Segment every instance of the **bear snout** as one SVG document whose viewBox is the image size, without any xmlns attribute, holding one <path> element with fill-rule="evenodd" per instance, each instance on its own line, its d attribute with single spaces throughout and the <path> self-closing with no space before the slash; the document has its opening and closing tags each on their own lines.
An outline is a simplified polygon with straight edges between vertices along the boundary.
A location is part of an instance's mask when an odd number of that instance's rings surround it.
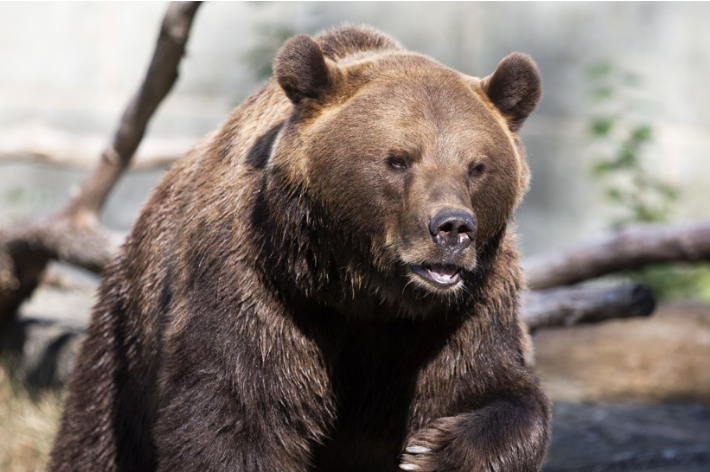
<svg viewBox="0 0 710 472">
<path fill-rule="evenodd" d="M 466 211 L 450 209 L 444 209 L 437 212 L 434 217 L 430 219 L 428 225 L 430 233 L 435 243 L 443 250 L 447 252 L 459 252 L 470 246 L 474 239 L 476 228 L 476 222 L 472 214 Z"/>
</svg>

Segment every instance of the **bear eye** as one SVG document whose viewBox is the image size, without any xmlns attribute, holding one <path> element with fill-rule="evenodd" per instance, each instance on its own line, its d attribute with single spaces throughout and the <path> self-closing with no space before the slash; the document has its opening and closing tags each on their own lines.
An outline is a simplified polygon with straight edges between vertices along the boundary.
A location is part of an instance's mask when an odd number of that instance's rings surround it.
<svg viewBox="0 0 710 472">
<path fill-rule="evenodd" d="M 403 152 L 392 152 L 388 154 L 387 161 L 387 165 L 391 168 L 397 170 L 405 170 L 411 168 L 411 162 L 408 154 Z"/>
<path fill-rule="evenodd" d="M 480 162 L 472 162 L 469 166 L 469 176 L 473 178 L 481 176 L 485 171 L 486 170 L 486 166 L 484 163 Z"/>
</svg>

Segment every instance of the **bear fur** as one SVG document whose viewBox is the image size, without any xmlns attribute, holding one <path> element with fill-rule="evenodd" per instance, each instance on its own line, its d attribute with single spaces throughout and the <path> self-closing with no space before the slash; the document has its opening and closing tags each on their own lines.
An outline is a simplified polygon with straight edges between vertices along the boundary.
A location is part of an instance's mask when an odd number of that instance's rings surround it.
<svg viewBox="0 0 710 472">
<path fill-rule="evenodd" d="M 549 438 L 549 402 L 525 364 L 526 338 L 518 317 L 522 276 L 510 220 L 527 187 L 528 170 L 517 132 L 541 96 L 540 75 L 532 60 L 518 52 L 505 58 L 493 74 L 483 79 L 466 76 L 422 55 L 406 51 L 392 39 L 372 29 L 347 26 L 315 36 L 295 36 L 284 45 L 274 63 L 274 78 L 236 109 L 223 126 L 168 172 L 145 206 L 121 252 L 106 270 L 99 299 L 68 389 L 66 407 L 51 458 L 50 471 L 270 471 L 393 472 L 397 470 L 531 472 L 540 470 Z"/>
</svg>

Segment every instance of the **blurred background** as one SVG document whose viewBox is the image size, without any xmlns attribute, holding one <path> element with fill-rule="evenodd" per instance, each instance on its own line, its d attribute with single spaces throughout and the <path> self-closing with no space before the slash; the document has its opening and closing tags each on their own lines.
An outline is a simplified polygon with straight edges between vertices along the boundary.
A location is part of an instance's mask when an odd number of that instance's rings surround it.
<svg viewBox="0 0 710 472">
<path fill-rule="evenodd" d="M 514 50 L 530 54 L 540 66 L 545 93 L 540 106 L 521 130 L 533 176 L 530 190 L 517 216 L 523 254 L 529 256 L 570 246 L 637 222 L 676 223 L 710 218 L 710 28 L 710 3 L 422 3 L 278 2 L 273 3 L 206 3 L 197 14 L 178 82 L 153 119 L 139 154 L 177 157 L 223 121 L 232 108 L 266 81 L 275 52 L 287 37 L 348 23 L 371 25 L 397 38 L 406 48 L 426 54 L 455 69 L 480 77 L 490 74 L 502 58 Z M 557 438 L 547 470 L 647 470 L 710 471 L 710 451 L 697 445 L 710 442 L 710 386 L 710 270 L 706 263 L 691 266 L 651 268 L 632 275 L 653 286 L 662 303 L 654 318 L 542 332 L 535 337 L 538 369 L 558 406 Z M 60 210 L 108 141 L 127 102 L 143 78 L 167 3 L 55 3 L 0 3 L 0 227 L 25 217 Z M 0 445 L 20 431 L 34 442 L 0 454 L 1 470 L 39 470 L 51 438 L 36 446 L 57 419 L 50 400 L 32 393 L 34 409 L 19 401 L 15 391 L 0 394 L 0 401 L 16 406 L 0 414 Z M 125 174 L 101 216 L 108 228 L 127 233 L 148 194 L 167 167 L 148 165 Z M 91 296 L 69 301 L 46 294 L 23 309 L 28 313 L 88 316 Z M 657 441 L 643 446 L 648 430 L 636 420 L 657 414 Z M 62 163 L 48 164 L 32 157 L 33 152 L 70 157 Z M 600 421 L 623 418 L 627 429 L 602 429 Z M 26 455 L 25 463 L 12 458 L 12 454 Z M 588 405 L 613 404 L 602 410 Z M 684 419 L 680 427 L 672 419 Z"/>
<path fill-rule="evenodd" d="M 608 181 L 594 177 L 596 164 L 616 158 L 614 146 L 628 140 L 630 128 L 647 125 L 650 137 L 637 154 L 644 173 L 678 191 L 678 201 L 668 201 L 667 219 L 680 220 L 710 216 L 706 189 L 710 184 L 707 160 L 710 153 L 710 33 L 707 28 L 710 6 L 702 3 L 403 3 L 217 3 L 204 5 L 198 13 L 178 83 L 151 123 L 148 138 L 181 144 L 186 148 L 217 127 L 236 104 L 259 87 L 267 76 L 274 53 L 287 37 L 300 32 L 315 32 L 344 23 L 367 23 L 392 35 L 407 48 L 424 53 L 464 73 L 482 77 L 492 72 L 503 57 L 514 50 L 531 54 L 541 67 L 545 97 L 522 131 L 533 173 L 532 187 L 518 216 L 524 253 L 529 254 L 605 233 L 616 219 L 631 218 L 623 204 L 607 197 Z M 93 144 L 101 150 L 126 103 L 144 75 L 166 5 L 162 3 L 60 3 L 9 3 L 0 5 L 0 104 L 0 136 L 9 141 L 20 130 L 46 130 L 72 136 L 76 146 Z M 63 204 L 67 189 L 83 175 L 71 169 L 40 169 L 24 162 L 3 163 L 0 184 L 0 221 Z M 106 225 L 127 231 L 145 196 L 161 172 L 131 175 L 114 196 L 104 216 Z M 610 135 L 602 137 L 590 130 L 593 120 L 607 117 L 614 122 Z"/>
</svg>

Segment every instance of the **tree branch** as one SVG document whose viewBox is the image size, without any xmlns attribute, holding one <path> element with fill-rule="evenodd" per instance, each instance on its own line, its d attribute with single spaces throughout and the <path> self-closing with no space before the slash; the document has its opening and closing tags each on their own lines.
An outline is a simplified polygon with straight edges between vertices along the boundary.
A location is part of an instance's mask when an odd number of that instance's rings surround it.
<svg viewBox="0 0 710 472">
<path fill-rule="evenodd" d="M 42 164 L 82 168 L 93 168 L 105 142 L 106 138 L 98 135 L 77 135 L 59 130 L 37 123 L 26 123 L 21 125 L 0 129 L 0 164 L 12 162 L 24 162 L 31 161 Z M 188 151 L 197 140 L 174 137 L 168 139 L 151 137 L 143 139 L 140 148 L 131 160 L 131 169 L 138 170 L 166 167 L 176 161 Z"/>
<path fill-rule="evenodd" d="M 583 244 L 569 250 L 545 254 L 528 258 L 523 264 L 530 289 L 542 289 L 575 283 L 620 271 L 634 269 L 654 263 L 683 262 L 696 262 L 710 259 L 710 221 L 702 221 L 696 223 L 676 226 L 642 225 L 631 227 L 603 239 Z"/>
<path fill-rule="evenodd" d="M 144 81 L 125 109 L 111 144 L 102 153 L 100 162 L 93 172 L 81 185 L 78 192 L 66 208 L 65 215 L 71 218 L 82 217 L 96 218 L 110 191 L 129 164 L 144 135 L 148 122 L 161 102 L 171 89 L 178 76 L 178 65 L 185 52 L 185 48 L 194 16 L 200 4 L 199 2 L 172 2 L 169 7 L 163 20 L 155 51 Z"/>
<path fill-rule="evenodd" d="M 128 166 L 145 132 L 149 120 L 176 80 L 178 65 L 185 52 L 185 47 L 199 2 L 172 2 L 164 16 L 155 50 L 144 81 L 124 112 L 111 143 L 102 154 L 97 167 L 82 183 L 77 193 L 62 212 L 48 218 L 17 223 L 10 228 L 0 229 L 0 331 L 13 323 L 20 304 L 32 294 L 48 262 L 55 259 L 65 261 L 99 272 L 116 251 L 118 238 L 99 226 L 98 215 L 110 191 Z"/>
</svg>

